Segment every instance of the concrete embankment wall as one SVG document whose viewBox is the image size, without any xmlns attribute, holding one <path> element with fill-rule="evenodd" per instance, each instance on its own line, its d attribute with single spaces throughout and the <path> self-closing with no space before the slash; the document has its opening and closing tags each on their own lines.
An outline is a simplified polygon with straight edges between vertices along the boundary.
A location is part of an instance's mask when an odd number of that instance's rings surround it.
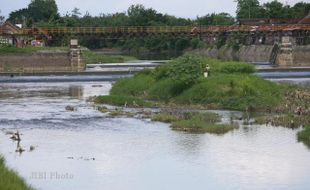
<svg viewBox="0 0 310 190">
<path fill-rule="evenodd" d="M 71 52 L 52 52 L 54 53 L 49 52 L 28 54 L 4 54 L 0 55 L 0 72 L 5 73 L 27 73 L 50 72 L 73 72 L 80 71 L 84 70 L 84 64 L 81 60 L 79 55 L 73 55 L 71 50 Z"/>
<path fill-rule="evenodd" d="M 71 65 L 70 58 L 68 53 L 36 53 L 32 54 L 12 54 L 0 55 L 0 72 L 38 72 L 59 71 L 71 71 Z"/>
<path fill-rule="evenodd" d="M 263 46 L 258 46 L 252 45 L 254 46 L 243 46 L 237 51 L 233 50 L 233 48 L 225 46 L 219 49 L 215 48 L 202 49 L 198 50 L 197 51 L 202 54 L 206 55 L 210 57 L 217 58 L 223 60 L 228 60 L 226 61 L 232 60 L 248 62 L 269 62 L 271 57 L 273 46 L 269 46 L 261 45 Z"/>
<path fill-rule="evenodd" d="M 293 47 L 293 61 L 295 66 L 310 66 L 310 47 L 309 45 L 307 46 L 297 46 Z"/>
<path fill-rule="evenodd" d="M 213 58 L 217 58 L 223 60 L 231 60 L 247 62 L 254 62 L 267 63 L 272 61 L 273 57 L 274 46 L 268 45 L 253 45 L 249 46 L 243 46 L 238 50 L 237 51 L 233 50 L 233 48 L 225 46 L 219 49 L 213 48 L 203 49 L 197 50 L 195 51 L 201 54 L 206 55 Z M 290 66 L 310 66 L 310 46 L 293 46 L 293 65 Z"/>
</svg>

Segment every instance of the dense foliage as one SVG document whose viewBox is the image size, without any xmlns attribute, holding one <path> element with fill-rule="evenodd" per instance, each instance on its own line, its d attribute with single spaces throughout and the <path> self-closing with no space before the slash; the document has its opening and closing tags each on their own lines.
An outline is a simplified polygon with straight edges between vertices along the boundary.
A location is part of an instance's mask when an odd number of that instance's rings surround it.
<svg viewBox="0 0 310 190">
<path fill-rule="evenodd" d="M 110 27 L 133 26 L 189 26 L 214 25 L 232 25 L 236 23 L 237 19 L 246 18 L 281 18 L 285 19 L 292 18 L 301 18 L 308 14 L 310 7 L 310 3 L 300 2 L 292 6 L 284 4 L 276 0 L 262 4 L 257 0 L 236 0 L 237 6 L 236 18 L 227 13 L 213 13 L 198 17 L 194 19 L 178 18 L 174 16 L 160 13 L 151 8 L 147 8 L 139 4 L 130 6 L 126 12 L 107 14 L 103 13 L 97 16 L 91 16 L 88 12 L 83 15 L 78 8 L 76 8 L 62 16 L 58 13 L 58 9 L 55 0 L 32 0 L 27 7 L 10 13 L 8 20 L 14 23 L 22 24 L 30 27 L 34 26 L 49 27 Z M 128 50 L 133 54 L 145 50 L 153 52 L 158 52 L 171 51 L 180 52 L 188 48 L 197 48 L 204 47 L 204 43 L 198 38 L 186 35 L 160 34 L 154 35 L 146 35 L 142 37 L 138 36 L 130 36 L 121 40 L 110 37 L 101 38 L 98 36 L 79 36 L 79 40 L 82 45 L 92 49 L 101 48 L 122 48 Z M 47 41 L 49 46 L 54 46 L 67 45 L 71 37 L 70 33 L 66 35 L 53 35 L 51 39 Z M 217 41 L 216 46 L 219 48 L 226 44 L 226 37 L 220 36 Z M 234 49 L 240 48 L 235 45 Z"/>
<path fill-rule="evenodd" d="M 270 18 L 283 19 L 298 18 L 302 18 L 309 13 L 310 9 L 310 3 L 302 2 L 296 3 L 296 4 L 292 6 L 288 5 L 282 3 L 277 0 L 275 0 L 262 4 L 257 0 L 236 0 L 237 4 L 237 9 L 236 13 L 237 15 L 237 19 L 244 18 Z"/>
</svg>

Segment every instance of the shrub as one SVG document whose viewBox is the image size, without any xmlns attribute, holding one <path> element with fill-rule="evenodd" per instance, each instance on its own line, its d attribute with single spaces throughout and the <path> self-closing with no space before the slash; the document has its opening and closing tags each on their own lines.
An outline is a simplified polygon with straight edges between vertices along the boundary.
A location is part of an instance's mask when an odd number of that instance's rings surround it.
<svg viewBox="0 0 310 190">
<path fill-rule="evenodd" d="M 170 78 L 176 81 L 185 83 L 186 84 L 191 84 L 195 82 L 199 77 L 201 77 L 204 71 L 204 65 L 202 60 L 200 57 L 192 55 L 185 55 L 171 61 L 167 63 L 156 68 L 153 74 L 154 74 L 155 79 L 158 80 L 165 78 Z"/>
<path fill-rule="evenodd" d="M 171 66 L 167 69 L 167 73 L 168 77 L 176 81 L 184 83 L 188 85 L 195 83 L 198 78 L 201 77 L 204 71 L 203 68 L 202 60 L 199 58 L 191 55 L 187 55 L 179 58 L 171 62 L 169 66 Z"/>
</svg>

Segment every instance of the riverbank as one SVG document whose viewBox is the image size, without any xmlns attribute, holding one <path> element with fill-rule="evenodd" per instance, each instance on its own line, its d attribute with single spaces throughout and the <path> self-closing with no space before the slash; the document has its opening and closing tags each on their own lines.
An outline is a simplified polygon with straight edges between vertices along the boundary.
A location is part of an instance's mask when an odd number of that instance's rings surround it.
<svg viewBox="0 0 310 190">
<path fill-rule="evenodd" d="M 118 55 L 108 55 L 106 54 L 93 52 L 89 50 L 85 50 L 82 52 L 82 56 L 86 63 L 87 64 L 92 64 L 97 63 L 95 64 L 104 63 L 123 63 L 125 62 L 137 60 L 136 58 L 132 56 Z"/>
<path fill-rule="evenodd" d="M 27 46 L 20 48 L 19 48 L 12 46 L 6 46 L 0 45 L 0 55 L 11 54 L 25 54 L 42 53 L 58 53 L 63 52 L 67 53 L 69 50 L 69 48 L 67 47 L 41 47 Z"/>
<path fill-rule="evenodd" d="M 4 190 L 33 190 L 31 187 L 26 184 L 24 180 L 17 175 L 17 173 L 12 170 L 8 169 L 5 165 L 4 157 L 3 159 L 0 155 L 0 188 Z"/>
</svg>

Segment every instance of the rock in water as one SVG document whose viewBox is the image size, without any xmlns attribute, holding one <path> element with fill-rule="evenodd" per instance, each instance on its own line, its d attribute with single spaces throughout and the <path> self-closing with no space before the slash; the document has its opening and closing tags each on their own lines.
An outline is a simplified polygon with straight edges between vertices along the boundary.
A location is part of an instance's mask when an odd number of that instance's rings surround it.
<svg viewBox="0 0 310 190">
<path fill-rule="evenodd" d="M 77 108 L 72 106 L 68 106 L 70 105 L 66 106 L 65 110 L 66 108 L 66 111 L 77 111 Z"/>
</svg>

